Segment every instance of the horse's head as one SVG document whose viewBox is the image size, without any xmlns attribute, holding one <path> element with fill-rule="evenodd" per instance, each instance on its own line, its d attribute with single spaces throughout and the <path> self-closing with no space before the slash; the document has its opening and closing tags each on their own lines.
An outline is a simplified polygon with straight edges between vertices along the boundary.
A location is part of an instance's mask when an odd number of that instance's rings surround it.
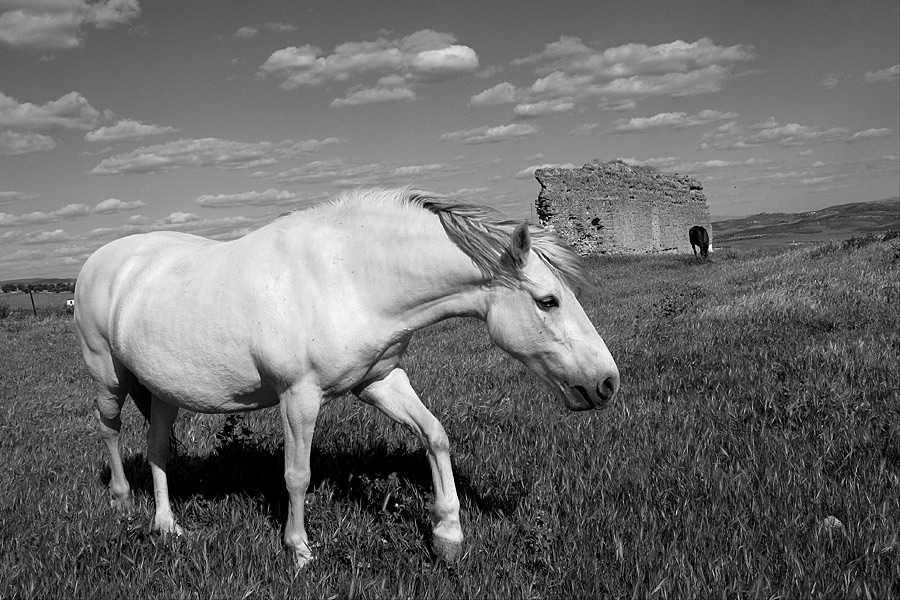
<svg viewBox="0 0 900 600">
<path fill-rule="evenodd" d="M 520 274 L 518 285 L 497 285 L 492 288 L 491 301 L 486 320 L 491 337 L 496 344 L 523 363 L 549 385 L 570 410 L 581 410 L 605 407 L 614 396 L 619 386 L 619 374 L 615 361 L 570 288 L 532 247 L 532 240 L 527 226 L 523 223 L 512 232 L 506 259 L 512 261 Z"/>
</svg>

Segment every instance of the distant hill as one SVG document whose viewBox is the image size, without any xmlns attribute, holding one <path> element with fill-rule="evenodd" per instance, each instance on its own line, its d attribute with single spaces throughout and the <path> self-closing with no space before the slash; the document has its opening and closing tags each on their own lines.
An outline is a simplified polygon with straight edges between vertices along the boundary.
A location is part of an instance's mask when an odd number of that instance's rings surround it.
<svg viewBox="0 0 900 600">
<path fill-rule="evenodd" d="M 892 199 L 836 205 L 815 211 L 799 213 L 765 213 L 713 222 L 713 246 L 720 247 L 783 246 L 843 239 L 871 233 L 882 233 L 892 230 L 900 230 L 900 196 Z"/>
<path fill-rule="evenodd" d="M 20 279 L 0 281 L 0 286 L 11 284 L 38 286 L 41 285 L 50 285 L 75 283 L 75 278 L 28 278 L 24 279 Z"/>
</svg>

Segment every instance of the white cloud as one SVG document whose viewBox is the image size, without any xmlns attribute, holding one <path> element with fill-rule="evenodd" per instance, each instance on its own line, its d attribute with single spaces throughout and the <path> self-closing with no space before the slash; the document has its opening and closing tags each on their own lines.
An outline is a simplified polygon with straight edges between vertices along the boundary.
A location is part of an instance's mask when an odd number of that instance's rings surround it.
<svg viewBox="0 0 900 600">
<path fill-rule="evenodd" d="M 130 152 L 113 156 L 102 160 L 90 173 L 95 174 L 157 173 L 185 167 L 205 167 L 212 166 L 229 169 L 249 168 L 277 162 L 272 155 L 276 146 L 270 142 L 247 143 L 211 138 L 201 139 L 183 139 L 169 143 L 138 148 Z"/>
<path fill-rule="evenodd" d="M 5 213 L 0 213 L 0 227 L 9 227 L 23 225 L 27 225 L 44 224 L 77 218 L 90 214 L 90 207 L 83 204 L 70 204 L 50 213 L 38 211 L 17 216 Z"/>
<path fill-rule="evenodd" d="M 660 113 L 650 117 L 639 117 L 628 119 L 621 119 L 613 122 L 609 133 L 621 133 L 644 132 L 662 129 L 679 129 L 710 124 L 719 121 L 737 118 L 737 113 L 712 110 L 707 109 L 693 115 L 688 115 L 684 112 L 674 112 Z"/>
<path fill-rule="evenodd" d="M 514 177 L 516 179 L 529 179 L 534 178 L 535 171 L 539 169 L 550 168 L 574 169 L 579 167 L 571 163 L 562 164 L 544 163 L 545 164 L 533 165 L 528 167 L 518 172 Z"/>
<path fill-rule="evenodd" d="M 896 64 L 892 66 L 878 71 L 865 73 L 864 80 L 866 83 L 885 82 L 897 81 L 900 77 L 900 64 Z"/>
<path fill-rule="evenodd" d="M 281 88 L 286 89 L 296 89 L 303 85 L 318 85 L 330 80 L 346 80 L 349 76 L 340 74 L 335 66 L 331 68 L 332 75 L 328 77 L 324 61 L 319 60 L 320 49 L 309 45 L 299 47 L 289 47 L 276 51 L 270 55 L 264 64 L 259 67 L 259 74 L 263 76 L 271 76 L 282 79 Z"/>
<path fill-rule="evenodd" d="M 441 194 L 443 197 L 455 199 L 469 199 L 481 197 L 491 191 L 489 187 L 478 187 L 476 188 L 463 188 L 450 192 L 446 192 Z"/>
<path fill-rule="evenodd" d="M 18 242 L 24 245 L 36 245 L 52 243 L 58 243 L 67 241 L 71 238 L 63 229 L 57 229 L 52 231 L 38 231 L 25 233 Z"/>
<path fill-rule="evenodd" d="M 298 27 L 288 23 L 274 22 L 268 22 L 262 24 L 242 27 L 237 30 L 234 35 L 241 38 L 249 38 L 257 36 L 263 30 L 274 33 L 284 33 L 297 31 Z"/>
<path fill-rule="evenodd" d="M 112 142 L 117 141 L 142 139 L 147 137 L 179 132 L 177 128 L 165 126 L 151 125 L 144 124 L 139 121 L 130 119 L 123 119 L 111 126 L 105 126 L 89 132 L 85 136 L 85 140 L 89 142 Z"/>
<path fill-rule="evenodd" d="M 706 161 L 684 162 L 679 162 L 662 168 L 669 171 L 688 174 L 696 174 L 719 170 L 763 165 L 772 163 L 772 159 L 749 159 L 742 161 L 730 161 L 719 159 L 712 159 Z"/>
<path fill-rule="evenodd" d="M 659 169 L 668 168 L 679 163 L 680 159 L 677 157 L 668 156 L 670 157 L 658 157 L 641 160 L 633 157 L 620 157 L 616 160 L 620 160 L 632 166 L 650 166 Z"/>
<path fill-rule="evenodd" d="M 0 262 L 11 263 L 26 261 L 41 261 L 46 255 L 46 253 L 40 250 L 28 250 L 22 249 L 7 255 L 0 254 Z"/>
<path fill-rule="evenodd" d="M 64 257 L 75 257 L 85 259 L 94 251 L 92 249 L 81 246 L 64 245 L 66 246 L 61 247 L 50 252 L 51 256 Z M 67 235 L 65 236 L 61 236 L 61 241 L 66 241 Z"/>
<path fill-rule="evenodd" d="M 826 73 L 823 77 L 818 83 L 817 85 L 826 89 L 832 89 L 838 86 L 840 82 L 840 76 L 835 73 Z"/>
<path fill-rule="evenodd" d="M 444 134 L 439 137 L 443 141 L 456 141 L 465 144 L 472 145 L 486 143 L 493 143 L 511 140 L 529 136 L 537 133 L 538 129 L 530 124 L 509 124 L 495 127 L 485 126 L 467 130 L 460 130 Z"/>
<path fill-rule="evenodd" d="M 504 68 L 499 65 L 489 65 L 484 68 L 476 72 L 475 76 L 480 79 L 488 79 L 497 75 L 502 72 L 503 72 Z"/>
<path fill-rule="evenodd" d="M 61 50 L 77 48 L 82 45 L 85 30 L 89 28 L 107 29 L 117 25 L 126 24 L 138 18 L 141 10 L 137 0 L 102 0 L 90 3 L 84 0 L 3 0 L 0 6 L 0 43 L 15 48 L 42 50 Z"/>
<path fill-rule="evenodd" d="M 5 204 L 20 201 L 24 201 L 33 200 L 39 197 L 37 194 L 26 193 L 17 191 L 0 191 L 0 204 Z"/>
<path fill-rule="evenodd" d="M 174 212 L 164 219 L 164 223 L 168 225 L 175 224 L 183 224 L 197 221 L 201 218 L 194 213 Z"/>
<path fill-rule="evenodd" d="M 534 66 L 537 73 L 547 73 L 555 71 L 582 72 L 612 78 L 626 77 L 649 73 L 684 72 L 716 64 L 745 62 L 754 58 L 753 46 L 743 45 L 725 47 L 716 45 L 709 38 L 702 38 L 690 44 L 681 40 L 652 46 L 633 43 L 601 50 L 585 45 L 578 37 L 563 36 L 556 42 L 547 44 L 542 52 L 517 60 L 512 64 Z"/>
<path fill-rule="evenodd" d="M 128 202 L 114 198 L 110 198 L 100 202 L 90 211 L 95 214 L 111 214 L 129 210 L 133 210 L 139 208 L 144 207 L 145 203 L 141 201 L 134 201 Z"/>
<path fill-rule="evenodd" d="M 302 166 L 296 167 L 273 174 L 269 173 L 261 173 L 252 175 L 252 177 L 262 177 L 284 183 L 318 183 L 329 182 L 341 176 L 352 168 L 340 159 L 312 161 Z"/>
<path fill-rule="evenodd" d="M 410 67 L 410 78 L 417 81 L 427 81 L 434 82 L 450 80 L 476 71 L 478 67 L 478 56 L 472 48 L 461 45 L 452 45 L 444 48 L 423 51 L 416 54 L 412 59 Z"/>
<path fill-rule="evenodd" d="M 826 162 L 818 161 L 802 169 L 792 170 L 784 169 L 783 165 L 779 168 L 768 168 L 734 180 L 738 187 L 762 186 L 773 189 L 780 187 L 808 190 L 812 187 L 816 192 L 832 190 L 848 186 L 847 181 L 851 178 L 864 177 L 868 178 L 881 177 L 891 177 L 896 180 L 898 173 L 898 163 L 896 155 L 883 157 L 867 158 L 843 162 Z M 705 180 L 714 179 L 710 177 Z"/>
<path fill-rule="evenodd" d="M 281 183 L 327 183 L 340 188 L 370 186 L 404 185 L 414 182 L 418 177 L 425 176 L 431 181 L 453 176 L 459 172 L 459 167 L 445 163 L 436 163 L 421 165 L 399 165 L 393 162 L 373 163 L 362 165 L 348 164 L 339 159 L 323 161 L 316 161 L 275 174 L 266 174 L 265 177 Z"/>
<path fill-rule="evenodd" d="M 343 143 L 344 140 L 334 137 L 329 137 L 322 140 L 310 139 L 292 144 L 285 149 L 284 154 L 287 156 L 296 156 L 296 155 L 316 152 L 327 146 Z"/>
<path fill-rule="evenodd" d="M 777 128 L 780 126 L 777 120 L 773 117 L 769 117 L 761 122 L 749 126 L 748 129 L 756 131 Z M 735 121 L 733 122 L 722 126 L 722 128 L 730 128 L 734 130 L 734 132 L 739 132 L 740 128 Z M 725 132 L 725 129 L 721 130 Z"/>
<path fill-rule="evenodd" d="M 93 207 L 79 203 L 69 204 L 59 209 L 49 212 L 36 211 L 18 216 L 6 213 L 0 213 L 0 227 L 12 227 L 26 225 L 36 225 L 53 223 L 65 220 L 71 220 L 81 218 L 93 214 L 111 214 L 146 206 L 142 201 L 125 202 L 112 198 L 100 202 Z"/>
<path fill-rule="evenodd" d="M 514 85 L 508 82 L 502 82 L 471 97 L 468 103 L 471 106 L 490 106 L 504 104 L 508 104 L 516 102 L 519 96 Z"/>
<path fill-rule="evenodd" d="M 290 23 L 274 22 L 263 23 L 261 27 L 265 30 L 278 33 L 287 33 L 297 31 L 298 27 Z"/>
<path fill-rule="evenodd" d="M 894 132 L 892 130 L 885 128 L 880 128 L 876 129 L 869 129 L 852 134 L 846 141 L 849 142 L 855 142 L 864 141 L 875 138 L 891 136 Z"/>
<path fill-rule="evenodd" d="M 238 238 L 272 219 L 269 215 L 262 215 L 252 218 L 245 216 L 234 216 L 214 218 L 202 218 L 193 213 L 175 212 L 162 219 L 151 221 L 145 217 L 137 216 L 130 218 L 127 223 L 119 226 L 98 228 L 73 237 L 73 239 L 87 241 L 96 248 L 105 240 L 133 234 L 160 230 L 185 232 L 217 240 L 228 240 Z"/>
<path fill-rule="evenodd" d="M 543 100 L 536 102 L 519 104 L 513 108 L 513 112 L 514 116 L 519 119 L 523 119 L 555 115 L 572 111 L 575 105 L 573 99 L 569 97 L 563 97 L 550 100 Z"/>
<path fill-rule="evenodd" d="M 416 96 L 413 90 L 406 86 L 398 86 L 394 87 L 384 87 L 362 88 L 356 90 L 348 93 L 344 98 L 336 98 L 329 104 L 334 107 L 352 106 L 365 104 L 403 100 L 411 101 L 416 100 Z"/>
<path fill-rule="evenodd" d="M 604 101 L 599 104 L 599 108 L 604 111 L 613 111 L 618 112 L 636 109 L 636 102 L 632 101 L 611 101 L 613 102 Z"/>
<path fill-rule="evenodd" d="M 446 81 L 477 72 L 478 56 L 470 47 L 456 44 L 455 36 L 426 29 L 401 38 L 389 39 L 382 37 L 370 42 L 347 42 L 336 46 L 331 54 L 324 54 L 321 49 L 310 45 L 284 48 L 275 52 L 259 67 L 258 75 L 280 80 L 282 89 L 294 90 L 304 86 L 317 86 L 329 83 L 343 83 L 360 82 L 342 99 L 336 99 L 331 106 L 345 106 L 393 100 L 408 100 L 416 99 L 410 85 Z M 386 77 L 390 78 L 391 85 L 365 83 L 366 79 L 382 80 Z"/>
<path fill-rule="evenodd" d="M 765 146 L 776 146 L 785 147 L 806 146 L 836 142 L 860 142 L 875 138 L 893 135 L 890 129 L 870 129 L 851 134 L 846 127 L 823 128 L 793 123 L 782 125 L 770 117 L 765 121 L 745 128 L 734 122 L 727 123 L 711 132 L 701 136 L 700 150 L 711 149 L 725 150 L 755 148 Z"/>
<path fill-rule="evenodd" d="M 590 94 L 608 98 L 642 98 L 658 96 L 684 97 L 717 92 L 723 89 L 730 76 L 730 68 L 719 65 L 712 65 L 684 73 L 678 72 L 655 75 L 636 75 L 631 77 L 617 79 L 605 84 L 592 86 L 586 89 Z"/>
<path fill-rule="evenodd" d="M 805 178 L 801 178 L 797 180 L 797 183 L 801 185 L 817 185 L 823 183 L 829 182 L 839 178 L 840 177 L 836 176 L 828 176 Z"/>
<path fill-rule="evenodd" d="M 42 151 L 49 151 L 56 147 L 56 141 L 52 138 L 48 136 L 36 133 L 6 131 L 0 133 L 0 156 L 10 156 Z"/>
<path fill-rule="evenodd" d="M 246 169 L 275 164 L 283 159 L 316 151 L 327 145 L 338 143 L 342 140 L 333 137 L 322 140 L 308 140 L 296 143 L 291 140 L 276 143 L 268 142 L 247 143 L 215 138 L 183 139 L 162 144 L 141 147 L 127 153 L 115 155 L 102 160 L 90 173 L 103 175 L 129 173 L 158 173 L 186 167 L 213 167 L 225 169 Z"/>
<path fill-rule="evenodd" d="M 590 134 L 595 131 L 600 127 L 600 123 L 584 123 L 576 126 L 570 133 L 572 135 L 581 136 Z"/>
<path fill-rule="evenodd" d="M 636 100 L 657 96 L 689 96 L 720 91 L 735 75 L 734 68 L 755 58 L 753 47 L 748 45 L 720 46 L 705 38 L 689 43 L 679 40 L 654 46 L 630 44 L 604 49 L 589 46 L 576 37 L 562 36 L 558 41 L 546 45 L 543 51 L 512 62 L 512 66 L 532 69 L 539 77 L 529 87 L 515 88 L 508 84 L 500 84 L 473 96 L 469 103 L 474 106 L 514 102 L 519 102 L 515 110 L 519 117 L 545 116 L 567 111 L 591 99 L 600 100 L 600 107 L 607 109 L 632 108 Z"/>
<path fill-rule="evenodd" d="M 299 198 L 298 194 L 284 190 L 270 189 L 260 192 L 255 191 L 231 194 L 205 195 L 196 198 L 195 202 L 202 206 L 211 208 L 218 207 L 251 206 L 276 206 L 293 204 L 297 203 Z"/>
<path fill-rule="evenodd" d="M 0 92 L 0 127 L 19 129 L 40 130 L 55 128 L 72 129 L 92 129 L 96 127 L 101 117 L 101 113 L 92 107 L 80 93 L 72 91 L 56 100 L 40 105 L 25 102 L 20 102 Z"/>
</svg>

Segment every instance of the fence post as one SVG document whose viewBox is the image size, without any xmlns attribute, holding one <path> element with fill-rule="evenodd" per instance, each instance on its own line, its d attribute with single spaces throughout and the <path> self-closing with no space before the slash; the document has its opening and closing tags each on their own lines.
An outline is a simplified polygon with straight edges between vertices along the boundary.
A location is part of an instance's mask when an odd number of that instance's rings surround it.
<svg viewBox="0 0 900 600">
<path fill-rule="evenodd" d="M 35 317 L 37 316 L 35 303 L 34 300 L 32 287 L 31 289 L 30 285 L 28 289 L 30 297 L 33 310 L 33 313 Z"/>
</svg>

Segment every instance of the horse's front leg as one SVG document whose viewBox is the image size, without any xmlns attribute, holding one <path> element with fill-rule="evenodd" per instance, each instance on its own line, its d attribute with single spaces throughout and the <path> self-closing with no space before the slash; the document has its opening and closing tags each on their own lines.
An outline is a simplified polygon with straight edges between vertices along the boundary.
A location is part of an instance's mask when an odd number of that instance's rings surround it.
<svg viewBox="0 0 900 600">
<path fill-rule="evenodd" d="M 148 455 L 154 487 L 155 513 L 151 529 L 165 534 L 170 533 L 182 536 L 183 530 L 176 522 L 170 503 L 168 490 L 166 470 L 170 447 L 170 433 L 178 412 L 178 407 L 167 403 L 159 399 L 154 395 L 151 401 L 150 424 L 147 436 Z"/>
<path fill-rule="evenodd" d="M 313 385 L 297 384 L 280 394 L 280 410 L 283 422 L 285 465 L 284 476 L 289 498 L 288 514 L 283 538 L 284 544 L 294 553 L 299 569 L 314 559 L 309 543 L 304 521 L 304 507 L 306 491 L 310 481 L 310 453 L 314 429 L 322 399 L 321 391 Z"/>
<path fill-rule="evenodd" d="M 426 448 L 431 468 L 435 496 L 432 513 L 433 536 L 432 543 L 435 554 L 448 561 L 458 560 L 462 552 L 463 535 L 459 515 L 459 504 L 452 471 L 449 450 L 449 440 L 444 428 L 438 420 L 423 404 L 411 385 L 404 371 L 398 368 L 392 371 L 382 380 L 375 382 L 356 392 L 361 400 L 376 407 L 392 419 L 409 427 L 421 440 Z"/>
</svg>

